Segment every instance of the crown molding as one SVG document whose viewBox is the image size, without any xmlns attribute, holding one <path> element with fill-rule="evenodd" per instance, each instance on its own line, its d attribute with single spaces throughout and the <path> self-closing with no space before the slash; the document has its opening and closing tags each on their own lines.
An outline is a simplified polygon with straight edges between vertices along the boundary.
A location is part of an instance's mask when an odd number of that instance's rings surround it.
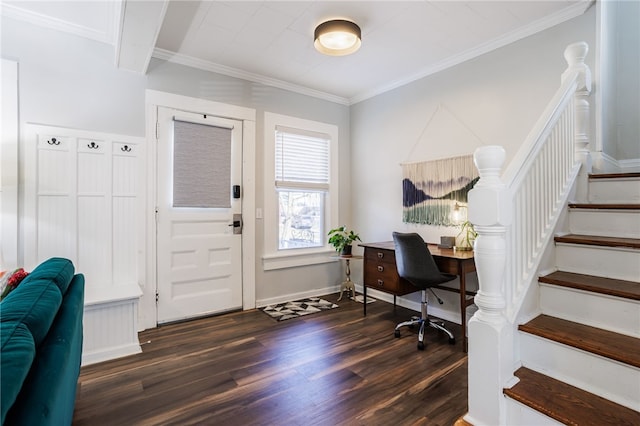
<svg viewBox="0 0 640 426">
<path fill-rule="evenodd" d="M 411 76 L 360 94 L 348 99 L 351 105 L 403 86 L 420 79 L 452 67 L 532 35 L 567 21 L 583 14 L 595 3 L 595 0 L 585 0 L 568 7 L 556 13 L 535 21 L 528 25 L 511 32 L 446 59 Z"/>
<path fill-rule="evenodd" d="M 38 26 L 68 33 L 100 42 L 110 44 L 114 44 L 114 27 L 113 23 L 115 11 L 111 9 L 109 20 L 107 26 L 109 29 L 103 32 L 84 26 L 60 19 L 38 13 L 10 4 L 2 3 L 0 6 L 0 13 L 4 16 L 16 20 L 26 22 Z M 113 2 L 114 7 L 117 2 Z"/>
<path fill-rule="evenodd" d="M 350 105 L 349 99 L 277 79 L 231 67 L 203 60 L 186 55 L 159 48 L 155 48 L 152 56 L 158 59 L 220 74 L 286 90 L 317 98 L 344 105 Z"/>
</svg>

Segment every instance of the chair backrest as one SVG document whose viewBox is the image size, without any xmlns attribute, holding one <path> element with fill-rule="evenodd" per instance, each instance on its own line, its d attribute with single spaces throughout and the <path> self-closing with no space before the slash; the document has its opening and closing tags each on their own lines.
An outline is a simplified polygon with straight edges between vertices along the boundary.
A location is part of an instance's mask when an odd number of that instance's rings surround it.
<svg viewBox="0 0 640 426">
<path fill-rule="evenodd" d="M 395 255 L 397 268 L 399 276 L 407 280 L 416 286 L 422 288 L 426 288 L 450 281 L 455 278 L 449 275 L 440 272 L 426 244 L 420 235 L 416 233 L 404 233 L 392 232 L 395 245 Z"/>
</svg>

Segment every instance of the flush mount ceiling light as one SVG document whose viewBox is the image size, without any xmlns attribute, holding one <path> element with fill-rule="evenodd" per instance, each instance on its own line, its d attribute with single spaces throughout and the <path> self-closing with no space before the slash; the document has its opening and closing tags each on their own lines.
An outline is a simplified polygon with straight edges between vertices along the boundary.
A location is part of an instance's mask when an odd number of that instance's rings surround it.
<svg viewBox="0 0 640 426">
<path fill-rule="evenodd" d="M 331 20 L 321 24 L 315 29 L 314 38 L 314 47 L 320 52 L 327 55 L 336 56 L 341 56 L 350 54 L 355 52 L 361 47 L 361 30 L 359 26 L 352 22 L 344 20 Z"/>
</svg>

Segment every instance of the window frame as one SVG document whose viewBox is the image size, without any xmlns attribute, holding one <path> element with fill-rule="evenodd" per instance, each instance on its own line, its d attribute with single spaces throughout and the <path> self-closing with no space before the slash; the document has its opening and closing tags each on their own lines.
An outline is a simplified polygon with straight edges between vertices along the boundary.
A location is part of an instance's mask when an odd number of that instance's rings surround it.
<svg viewBox="0 0 640 426">
<path fill-rule="evenodd" d="M 339 187 L 338 182 L 338 129 L 336 125 L 273 113 L 265 112 L 264 127 L 264 209 L 263 213 L 264 237 L 264 245 L 263 266 L 264 270 L 270 270 L 332 262 L 329 255 L 334 251 L 332 247 L 328 245 L 327 239 L 323 237 L 323 245 L 318 247 L 278 249 L 278 195 L 275 174 L 275 159 L 276 131 L 278 127 L 290 129 L 298 129 L 303 133 L 315 133 L 324 134 L 329 137 L 329 184 L 325 201 L 324 222 L 324 229 L 329 230 L 333 224 L 338 222 Z"/>
</svg>

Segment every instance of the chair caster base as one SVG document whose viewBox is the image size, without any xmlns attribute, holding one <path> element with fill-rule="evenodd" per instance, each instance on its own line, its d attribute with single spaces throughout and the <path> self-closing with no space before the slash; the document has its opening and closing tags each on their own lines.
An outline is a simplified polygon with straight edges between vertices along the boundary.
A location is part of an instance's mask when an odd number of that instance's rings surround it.
<svg viewBox="0 0 640 426">
<path fill-rule="evenodd" d="M 417 349 L 423 351 L 424 351 L 425 347 L 425 344 L 424 343 L 419 341 L 417 345 Z"/>
<path fill-rule="evenodd" d="M 449 338 L 448 343 L 451 345 L 455 345 L 456 341 L 456 339 L 454 338 Z"/>
<path fill-rule="evenodd" d="M 394 333 L 394 337 L 399 338 L 401 337 L 400 332 L 400 330 L 395 330 Z"/>
</svg>

